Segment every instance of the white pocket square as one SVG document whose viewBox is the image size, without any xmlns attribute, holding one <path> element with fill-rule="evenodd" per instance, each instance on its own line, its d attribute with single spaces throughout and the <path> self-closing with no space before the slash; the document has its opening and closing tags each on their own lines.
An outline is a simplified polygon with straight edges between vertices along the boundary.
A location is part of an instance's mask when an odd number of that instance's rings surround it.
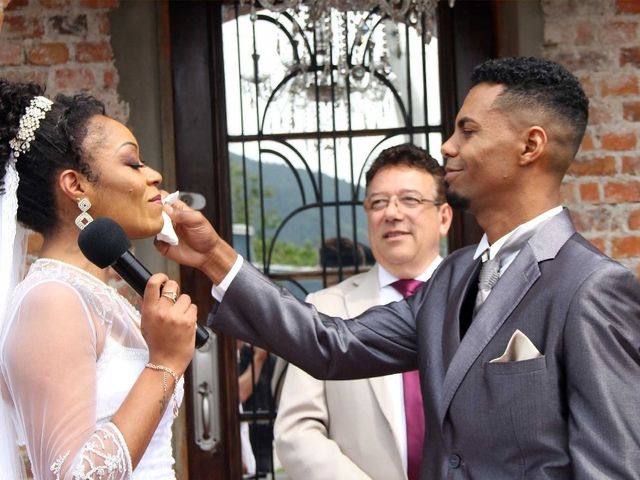
<svg viewBox="0 0 640 480">
<path fill-rule="evenodd" d="M 502 356 L 491 360 L 490 363 L 500 363 L 513 362 L 534 359 L 542 356 L 542 355 L 528 337 L 519 330 L 516 330 L 511 337 L 509 341 L 506 349 Z"/>
</svg>

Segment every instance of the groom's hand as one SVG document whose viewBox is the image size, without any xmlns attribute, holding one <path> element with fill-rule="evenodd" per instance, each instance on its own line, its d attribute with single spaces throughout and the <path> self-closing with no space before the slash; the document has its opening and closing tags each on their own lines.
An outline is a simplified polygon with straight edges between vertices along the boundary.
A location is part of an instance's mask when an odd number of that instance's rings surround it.
<svg viewBox="0 0 640 480">
<path fill-rule="evenodd" d="M 184 203 L 178 200 L 171 205 L 164 205 L 165 210 L 173 222 L 176 233 L 179 239 L 178 245 L 172 246 L 156 239 L 155 243 L 156 247 L 162 255 L 181 264 L 197 268 L 207 275 L 214 284 L 219 284 L 230 270 L 237 257 L 236 252 L 220 237 L 211 224 L 200 212 L 190 208 Z"/>
</svg>

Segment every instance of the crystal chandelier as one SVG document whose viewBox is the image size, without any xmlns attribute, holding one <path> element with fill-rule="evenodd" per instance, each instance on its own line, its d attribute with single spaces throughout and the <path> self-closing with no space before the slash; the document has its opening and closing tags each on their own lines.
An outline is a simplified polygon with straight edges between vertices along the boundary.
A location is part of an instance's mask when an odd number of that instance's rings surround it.
<svg viewBox="0 0 640 480">
<path fill-rule="evenodd" d="M 280 39 L 277 44 L 278 56 L 286 71 L 284 78 L 290 78 L 285 90 L 295 98 L 339 103 L 346 100 L 348 93 L 359 93 L 374 101 L 380 100 L 396 78 L 392 65 L 392 54 L 399 58 L 401 54 L 398 26 L 403 24 L 412 29 L 428 44 L 436 33 L 436 13 L 438 0 L 257 0 L 241 0 L 241 4 L 251 3 L 251 22 L 257 22 L 265 10 L 276 16 L 276 23 L 292 24 L 286 47 L 280 48 Z M 243 76 L 243 80 L 257 85 L 267 92 L 271 85 L 267 79 L 269 75 L 257 68 L 259 55 L 255 55 L 255 66 L 253 74 Z M 453 7 L 455 0 L 448 0 L 449 7 Z"/>
<path fill-rule="evenodd" d="M 343 11 L 370 11 L 378 8 L 382 15 L 386 16 L 395 22 L 403 22 L 415 28 L 421 35 L 424 25 L 425 33 L 425 40 L 429 42 L 435 31 L 435 19 L 438 0 L 302 0 L 258 0 L 257 2 L 261 7 L 274 12 L 283 12 L 289 10 L 298 10 L 303 5 L 308 5 L 310 12 L 309 18 L 313 22 L 319 21 L 331 13 L 332 9 Z M 453 7 L 456 0 L 448 0 L 449 6 Z"/>
</svg>

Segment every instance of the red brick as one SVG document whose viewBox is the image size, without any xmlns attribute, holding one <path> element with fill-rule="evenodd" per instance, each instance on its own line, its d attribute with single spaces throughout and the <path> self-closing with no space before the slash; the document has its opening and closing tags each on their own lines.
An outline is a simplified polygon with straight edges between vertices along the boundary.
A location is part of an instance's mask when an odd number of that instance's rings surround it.
<svg viewBox="0 0 640 480">
<path fill-rule="evenodd" d="M 640 181 L 631 181 L 629 182 L 609 182 L 604 185 L 604 201 L 610 203 L 615 203 L 636 202 L 640 201 Z"/>
<path fill-rule="evenodd" d="M 616 238 L 612 239 L 612 256 L 615 258 L 624 258 L 629 257 L 640 256 L 640 236 L 629 236 L 627 237 Z"/>
<path fill-rule="evenodd" d="M 593 239 L 589 239 L 590 243 L 600 250 L 601 252 L 606 253 L 606 249 L 605 240 L 602 238 L 591 238 Z"/>
<path fill-rule="evenodd" d="M 83 7 L 94 8 L 105 8 L 112 9 L 118 7 L 119 0 L 81 0 L 81 4 Z"/>
<path fill-rule="evenodd" d="M 560 192 L 562 200 L 562 203 L 567 204 L 572 204 L 576 203 L 576 198 L 574 184 L 570 183 L 563 183 L 561 186 Z"/>
<path fill-rule="evenodd" d="M 24 62 L 24 58 L 23 49 L 21 44 L 11 44 L 4 41 L 0 50 L 0 66 L 14 65 L 20 65 Z"/>
<path fill-rule="evenodd" d="M 572 163 L 568 171 L 569 175 L 582 176 L 591 176 L 612 175 L 616 173 L 615 158 L 611 156 L 607 156 L 603 157 L 587 158 L 577 157 Z"/>
<path fill-rule="evenodd" d="M 108 15 L 104 14 L 97 14 L 95 17 L 95 22 L 98 27 L 98 32 L 103 35 L 110 35 L 110 21 Z"/>
<path fill-rule="evenodd" d="M 619 21 L 617 22 L 613 22 L 605 26 L 600 32 L 601 40 L 604 45 L 619 45 L 623 43 L 637 43 L 638 35 L 638 24 L 635 22 L 625 22 Z"/>
<path fill-rule="evenodd" d="M 627 48 L 620 48 L 620 66 L 624 66 L 628 64 L 640 68 L 640 47 L 631 47 Z"/>
<path fill-rule="evenodd" d="M 636 134 L 635 132 L 630 132 L 628 133 L 607 133 L 602 135 L 601 140 L 602 149 L 613 151 L 620 151 L 634 149 L 637 143 Z"/>
<path fill-rule="evenodd" d="M 629 229 L 634 230 L 640 230 L 640 209 L 636 210 L 634 210 L 629 213 L 628 221 L 628 225 Z"/>
<path fill-rule="evenodd" d="M 587 21 L 583 21 L 576 25 L 576 35 L 574 40 L 576 45 L 587 45 L 592 43 L 594 39 L 594 33 L 595 29 L 593 23 Z"/>
<path fill-rule="evenodd" d="M 601 82 L 601 92 L 603 96 L 610 96 L 633 95 L 638 94 L 639 90 L 638 85 L 638 78 L 634 75 L 627 75 L 625 76 L 613 76 L 606 79 Z"/>
<path fill-rule="evenodd" d="M 590 77 L 580 77 L 579 80 L 582 86 L 585 93 L 588 97 L 593 97 L 595 94 L 595 88 L 593 83 Z"/>
<path fill-rule="evenodd" d="M 5 36 L 16 38 L 36 38 L 41 37 L 44 33 L 44 29 L 42 21 L 40 18 L 32 17 L 26 17 L 22 15 L 16 16 L 5 16 L 3 28 L 3 36 Z"/>
<path fill-rule="evenodd" d="M 11 82 L 32 82 L 43 86 L 46 85 L 47 79 L 47 72 L 40 69 L 36 70 L 33 68 L 18 67 L 18 68 L 7 69 L 2 72 L 2 77 Z"/>
<path fill-rule="evenodd" d="M 613 117 L 610 107 L 608 105 L 592 103 L 589 107 L 589 114 L 588 123 L 592 125 L 599 125 L 609 123 L 612 121 Z"/>
<path fill-rule="evenodd" d="M 69 6 L 71 4 L 71 0 L 40 0 L 40 5 L 45 8 L 50 9 L 56 9 Z"/>
<path fill-rule="evenodd" d="M 69 53 L 66 44 L 62 43 L 40 43 L 42 44 L 35 45 L 28 53 L 29 62 L 35 65 L 54 65 L 66 63 L 69 59 Z"/>
<path fill-rule="evenodd" d="M 625 120 L 632 122 L 640 122 L 640 101 L 636 101 L 634 102 L 627 102 L 623 103 L 623 115 Z"/>
<path fill-rule="evenodd" d="M 104 71 L 103 76 L 103 84 L 104 88 L 108 90 L 116 87 L 118 82 L 118 78 L 117 73 L 114 69 L 109 68 Z"/>
<path fill-rule="evenodd" d="M 57 89 L 76 91 L 79 90 L 89 90 L 95 87 L 96 82 L 94 74 L 91 70 L 84 68 L 80 68 L 74 69 L 70 68 L 66 68 L 55 71 L 55 84 Z"/>
<path fill-rule="evenodd" d="M 640 157 L 636 156 L 624 156 L 622 159 L 622 173 L 631 174 L 640 174 Z"/>
<path fill-rule="evenodd" d="M 110 61 L 113 57 L 113 53 L 110 44 L 106 42 L 83 42 L 76 45 L 76 60 L 81 63 L 93 63 Z"/>
<path fill-rule="evenodd" d="M 606 54 L 600 51 L 584 51 L 586 52 L 564 53 L 553 55 L 551 59 L 563 65 L 573 72 L 581 70 L 596 71 L 601 70 L 603 66 L 606 66 L 608 62 L 608 58 Z"/>
<path fill-rule="evenodd" d="M 634 13 L 640 13 L 640 0 L 616 0 L 616 9 L 617 13 L 623 13 L 621 14 L 629 13 L 633 14 Z"/>
<path fill-rule="evenodd" d="M 586 211 L 584 210 L 572 210 L 571 213 L 572 218 L 577 230 L 584 233 L 597 231 L 600 232 L 605 232 L 609 230 L 611 217 L 610 213 L 603 208 L 593 208 Z"/>
<path fill-rule="evenodd" d="M 580 152 L 585 152 L 593 150 L 595 147 L 593 137 L 588 133 L 586 133 L 583 138 L 580 148 Z"/>
<path fill-rule="evenodd" d="M 584 184 L 580 184 L 579 187 L 580 199 L 584 202 L 597 202 L 600 200 L 599 189 L 599 183 L 586 183 Z"/>
<path fill-rule="evenodd" d="M 28 5 L 29 4 L 29 0 L 10 0 L 8 5 L 5 5 L 5 9 L 7 12 L 14 11 L 22 9 Z M 5 4 L 6 4 L 6 0 L 4 0 Z M 1 3 L 3 0 L 0 0 Z"/>
</svg>

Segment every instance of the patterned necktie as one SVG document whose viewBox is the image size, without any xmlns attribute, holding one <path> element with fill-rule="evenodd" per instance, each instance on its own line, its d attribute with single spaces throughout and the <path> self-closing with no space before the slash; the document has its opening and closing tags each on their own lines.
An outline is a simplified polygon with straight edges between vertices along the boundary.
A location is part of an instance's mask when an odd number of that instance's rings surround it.
<svg viewBox="0 0 640 480">
<path fill-rule="evenodd" d="M 424 408 L 423 404 L 418 370 L 403 373 L 403 387 L 405 414 L 407 441 L 407 471 L 409 480 L 419 480 L 420 467 L 425 430 Z M 418 287 L 425 282 L 413 279 L 400 279 L 390 285 L 402 294 L 405 298 L 414 294 Z"/>
<path fill-rule="evenodd" d="M 475 316 L 497 282 L 500 277 L 500 256 L 497 256 L 492 259 L 488 259 L 489 249 L 488 249 L 482 254 L 483 262 L 479 275 L 478 287 L 473 314 Z"/>
</svg>

